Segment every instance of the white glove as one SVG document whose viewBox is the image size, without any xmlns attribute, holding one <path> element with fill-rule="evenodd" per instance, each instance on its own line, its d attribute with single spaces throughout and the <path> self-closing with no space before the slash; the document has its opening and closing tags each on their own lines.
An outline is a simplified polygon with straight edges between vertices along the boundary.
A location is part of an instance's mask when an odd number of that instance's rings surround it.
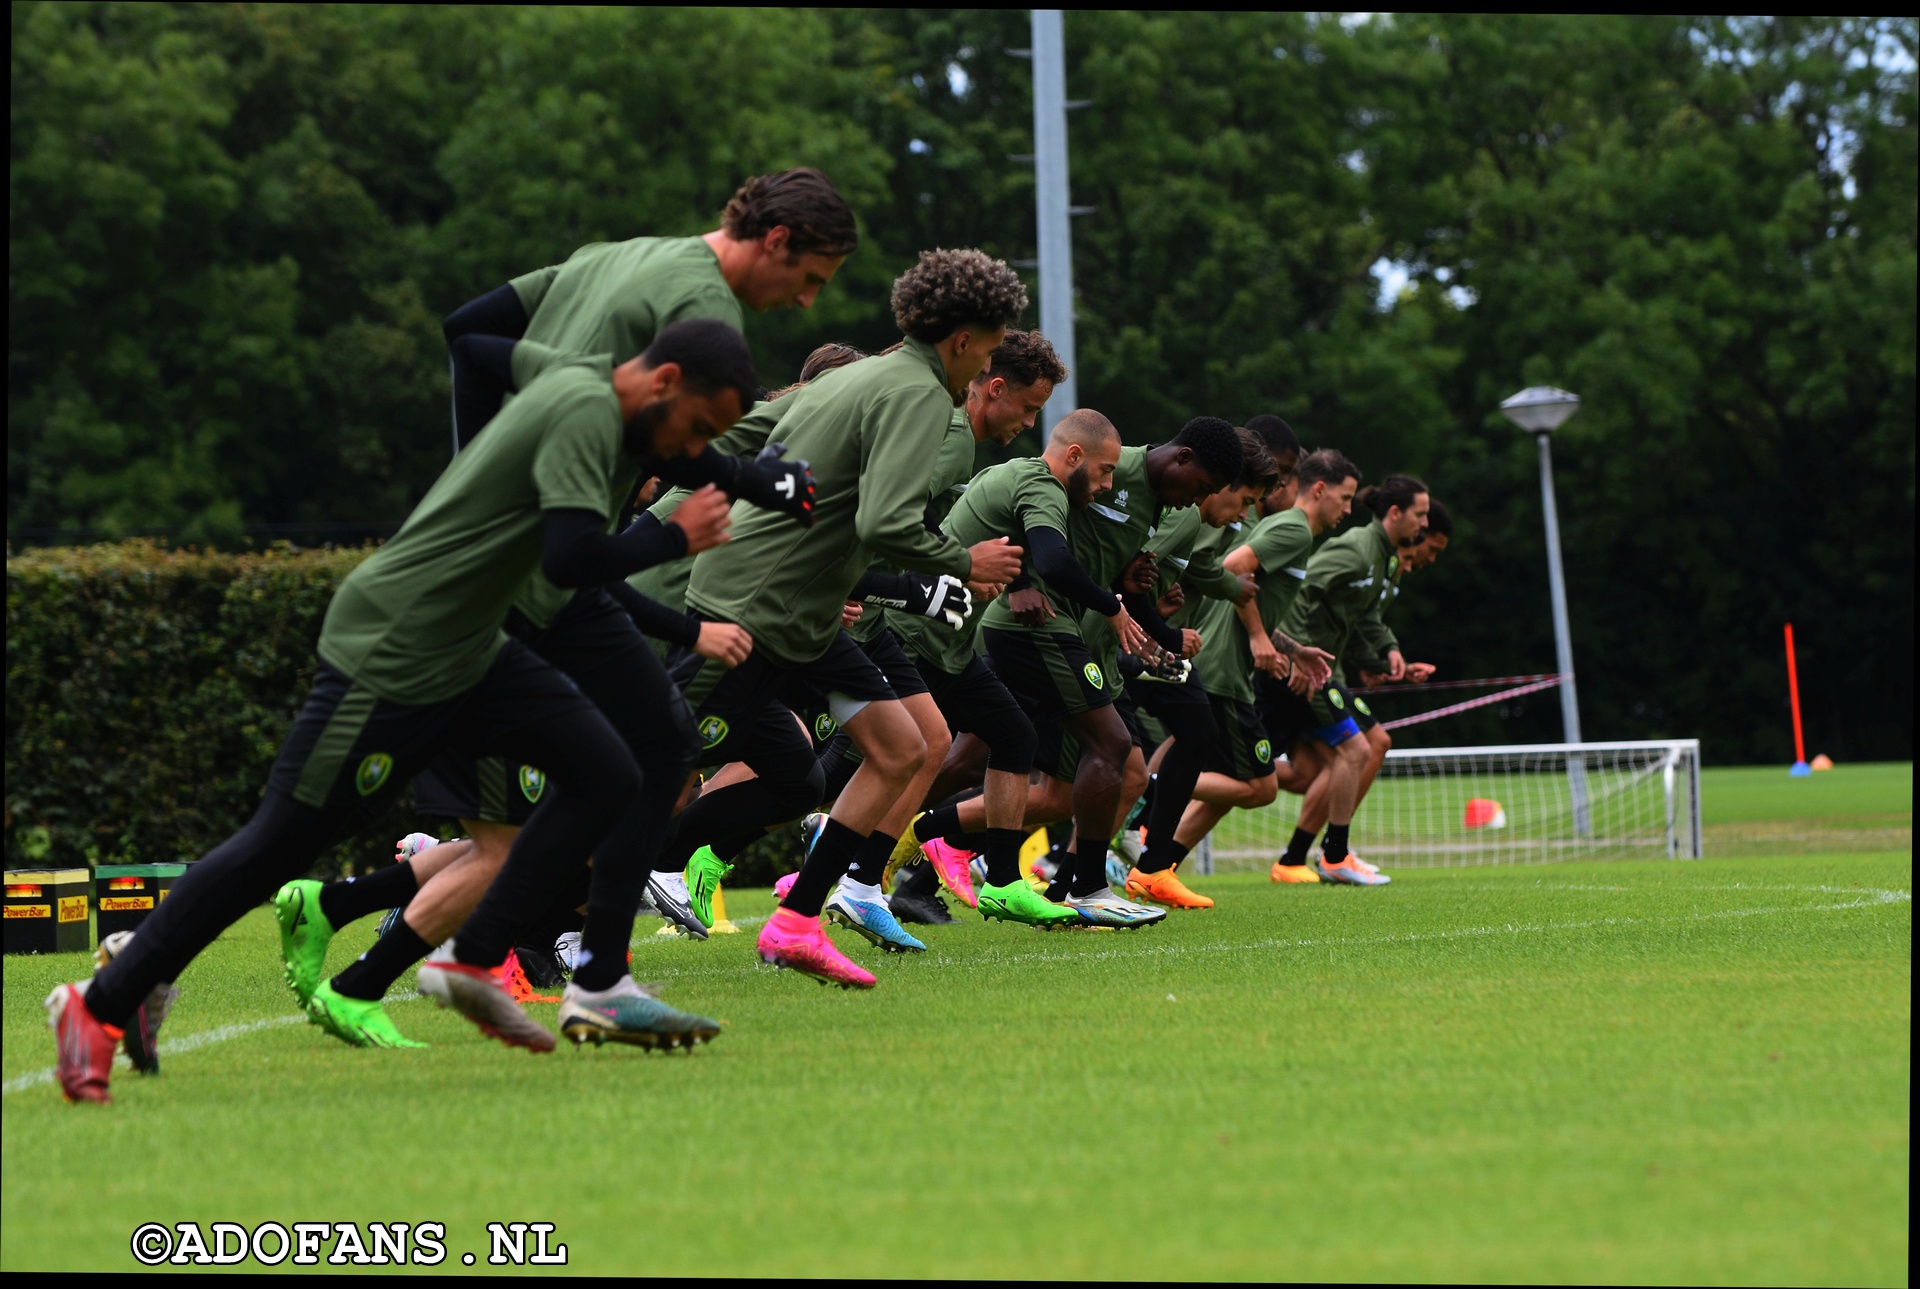
<svg viewBox="0 0 1920 1289">
<path fill-rule="evenodd" d="M 971 593 L 963 581 L 950 575 L 939 575 L 936 579 L 917 582 L 915 602 L 908 606 L 909 610 L 934 619 L 944 619 L 948 626 L 957 631 L 963 627 L 972 607 Z"/>
</svg>

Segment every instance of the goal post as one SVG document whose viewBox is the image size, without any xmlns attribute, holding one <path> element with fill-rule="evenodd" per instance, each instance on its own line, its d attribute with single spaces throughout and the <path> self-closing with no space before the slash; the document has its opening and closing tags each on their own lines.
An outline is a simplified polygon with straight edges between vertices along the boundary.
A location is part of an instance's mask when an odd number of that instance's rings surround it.
<svg viewBox="0 0 1920 1289">
<path fill-rule="evenodd" d="M 1698 739 L 1392 750 L 1354 819 L 1353 849 L 1383 867 L 1440 867 L 1619 858 L 1700 858 L 1702 853 Z M 1195 866 L 1201 872 L 1265 867 L 1279 856 L 1293 832 L 1303 798 L 1284 792 L 1272 806 L 1258 811 L 1233 811 L 1215 828 Z"/>
</svg>

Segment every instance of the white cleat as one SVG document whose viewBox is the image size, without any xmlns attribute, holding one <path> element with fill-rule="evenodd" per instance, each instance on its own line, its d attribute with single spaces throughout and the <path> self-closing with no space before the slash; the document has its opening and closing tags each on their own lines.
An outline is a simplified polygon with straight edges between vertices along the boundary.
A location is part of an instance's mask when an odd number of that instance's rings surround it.
<svg viewBox="0 0 1920 1289">
<path fill-rule="evenodd" d="M 1115 895 L 1110 887 L 1104 887 L 1085 896 L 1068 895 L 1066 905 L 1075 910 L 1087 925 L 1125 929 L 1135 929 L 1160 922 L 1169 915 L 1166 909 L 1134 902 Z"/>
</svg>

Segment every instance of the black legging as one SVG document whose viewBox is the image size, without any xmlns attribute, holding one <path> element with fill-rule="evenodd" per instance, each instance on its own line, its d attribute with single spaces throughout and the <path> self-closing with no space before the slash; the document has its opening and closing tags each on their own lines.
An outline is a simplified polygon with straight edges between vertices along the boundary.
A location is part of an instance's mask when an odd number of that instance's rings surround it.
<svg viewBox="0 0 1920 1289">
<path fill-rule="evenodd" d="M 1147 816 L 1147 849 L 1140 866 L 1144 872 L 1162 871 L 1174 862 L 1168 850 L 1182 816 L 1192 796 L 1208 752 L 1217 738 L 1211 707 L 1207 702 L 1180 701 L 1185 695 L 1156 693 L 1165 682 L 1143 681 L 1128 689 L 1139 696 L 1137 701 L 1158 719 L 1174 740 L 1159 770 Z"/>
</svg>

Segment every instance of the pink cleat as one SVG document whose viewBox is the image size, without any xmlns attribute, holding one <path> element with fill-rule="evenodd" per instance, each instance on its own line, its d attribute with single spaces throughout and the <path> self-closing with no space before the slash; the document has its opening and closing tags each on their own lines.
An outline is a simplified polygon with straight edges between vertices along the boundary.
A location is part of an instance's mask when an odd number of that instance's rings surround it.
<svg viewBox="0 0 1920 1289">
<path fill-rule="evenodd" d="M 974 857 L 972 853 L 953 847 L 942 838 L 936 837 L 923 843 L 921 850 L 933 866 L 938 877 L 947 890 L 971 908 L 978 908 L 978 898 L 972 883 L 969 864 Z"/>
<path fill-rule="evenodd" d="M 773 888 L 773 892 L 776 902 L 784 900 L 791 890 L 797 879 L 798 872 L 787 874 L 778 879 Z"/>
<path fill-rule="evenodd" d="M 779 908 L 763 928 L 757 946 L 760 959 L 774 966 L 787 968 L 812 977 L 824 984 L 834 983 L 846 988 L 876 986 L 876 978 L 840 953 L 826 936 L 819 916 L 807 917 L 789 909 Z"/>
</svg>

